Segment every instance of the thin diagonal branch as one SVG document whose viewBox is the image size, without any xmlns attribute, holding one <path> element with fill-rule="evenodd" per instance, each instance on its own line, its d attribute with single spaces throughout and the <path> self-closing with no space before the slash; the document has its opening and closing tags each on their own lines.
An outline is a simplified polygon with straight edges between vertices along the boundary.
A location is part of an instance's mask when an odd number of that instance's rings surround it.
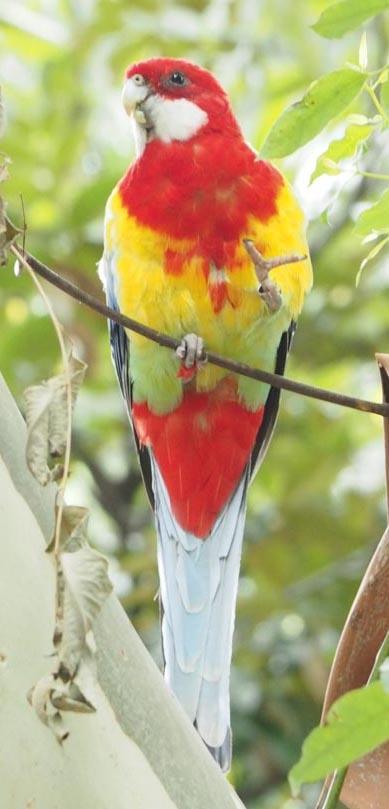
<svg viewBox="0 0 389 809">
<path fill-rule="evenodd" d="M 259 381 L 264 382 L 274 387 L 287 390 L 307 397 L 360 411 L 373 413 L 385 417 L 389 417 L 389 403 L 378 403 L 358 398 L 316 387 L 292 380 L 280 375 L 251 367 L 243 363 L 236 362 L 208 350 L 205 357 L 209 363 L 237 374 Z M 180 345 L 181 340 L 155 330 L 112 309 L 91 295 L 59 275 L 27 252 L 23 254 L 18 246 L 14 244 L 9 248 L 18 260 L 24 259 L 36 273 L 67 294 L 105 317 L 121 325 L 125 328 L 157 343 L 162 346 L 175 350 Z"/>
</svg>

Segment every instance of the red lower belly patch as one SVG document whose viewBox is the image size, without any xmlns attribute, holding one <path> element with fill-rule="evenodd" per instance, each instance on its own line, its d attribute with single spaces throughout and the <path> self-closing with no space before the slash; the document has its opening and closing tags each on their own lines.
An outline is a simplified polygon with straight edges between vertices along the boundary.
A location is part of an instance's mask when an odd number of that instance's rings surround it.
<svg viewBox="0 0 389 809">
<path fill-rule="evenodd" d="M 258 431 L 263 418 L 264 407 L 254 412 L 248 410 L 237 401 L 235 385 L 229 380 L 225 380 L 211 393 L 198 393 L 192 390 L 186 390 L 181 405 L 167 415 L 155 415 L 145 403 L 134 404 L 132 410 L 134 424 L 140 443 L 151 448 L 168 491 L 174 516 L 183 529 L 201 538 L 207 537 L 220 513 L 236 487 L 247 463 Z"/>
</svg>

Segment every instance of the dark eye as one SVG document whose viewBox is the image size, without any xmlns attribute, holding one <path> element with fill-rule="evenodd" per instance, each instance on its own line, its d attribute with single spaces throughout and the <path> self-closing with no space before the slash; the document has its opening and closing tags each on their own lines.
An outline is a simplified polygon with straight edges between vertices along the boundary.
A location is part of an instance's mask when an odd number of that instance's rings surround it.
<svg viewBox="0 0 389 809">
<path fill-rule="evenodd" d="M 185 75 L 179 71 L 174 71 L 169 77 L 169 82 L 177 86 L 181 86 L 185 85 L 187 80 L 186 79 Z"/>
</svg>

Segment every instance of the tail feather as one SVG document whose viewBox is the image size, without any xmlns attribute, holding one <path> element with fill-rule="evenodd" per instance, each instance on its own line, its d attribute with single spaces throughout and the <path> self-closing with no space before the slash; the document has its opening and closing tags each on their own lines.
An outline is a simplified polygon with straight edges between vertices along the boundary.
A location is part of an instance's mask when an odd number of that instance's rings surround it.
<svg viewBox="0 0 389 809">
<path fill-rule="evenodd" d="M 246 472 L 230 500 L 217 520 L 208 539 L 201 540 L 181 528 L 172 514 L 169 496 L 156 462 L 152 456 L 153 484 L 158 541 L 158 560 L 163 610 L 162 637 L 165 665 L 165 679 L 181 703 L 223 771 L 229 768 L 231 754 L 229 681 L 235 611 L 245 513 L 247 478 Z"/>
<path fill-rule="evenodd" d="M 196 713 L 199 699 L 202 677 L 199 665 L 194 671 L 188 672 L 184 672 L 177 662 L 175 651 L 173 638 L 171 630 L 165 614 L 162 623 L 162 630 L 163 646 L 165 661 L 165 678 L 170 688 L 180 701 L 191 721 L 195 723 Z"/>
<path fill-rule="evenodd" d="M 214 747 L 207 745 L 208 749 L 215 760 L 219 765 L 223 772 L 228 772 L 229 768 L 230 770 L 232 755 L 232 736 L 231 729 L 232 728 L 228 727 L 225 739 L 222 745 Z"/>
</svg>

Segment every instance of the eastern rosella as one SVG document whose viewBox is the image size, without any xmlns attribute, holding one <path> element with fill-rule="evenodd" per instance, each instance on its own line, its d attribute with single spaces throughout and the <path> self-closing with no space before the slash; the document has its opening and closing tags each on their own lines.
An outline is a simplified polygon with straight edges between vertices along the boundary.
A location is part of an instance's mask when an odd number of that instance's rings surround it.
<svg viewBox="0 0 389 809">
<path fill-rule="evenodd" d="M 275 167 L 259 158 L 245 141 L 225 93 L 211 73 L 185 60 L 157 58 L 134 64 L 127 70 L 122 100 L 132 122 L 137 157 L 109 197 L 106 210 L 104 252 L 100 269 L 109 305 L 142 322 L 183 341 L 176 353 L 134 334 L 130 338 L 123 328 L 110 321 L 110 334 L 113 358 L 132 424 L 146 488 L 156 516 L 165 678 L 223 771 L 231 764 L 229 677 L 247 487 L 265 451 L 275 423 L 279 400 L 279 390 L 202 362 L 202 346 L 259 368 L 282 372 L 304 295 L 311 285 L 311 270 L 304 233 L 303 216 L 287 182 Z M 254 262 L 259 253 L 266 259 L 294 252 L 302 259 L 273 267 L 270 261 L 261 277 Z M 277 305 L 272 307 L 270 298 L 276 290 Z"/>
</svg>

